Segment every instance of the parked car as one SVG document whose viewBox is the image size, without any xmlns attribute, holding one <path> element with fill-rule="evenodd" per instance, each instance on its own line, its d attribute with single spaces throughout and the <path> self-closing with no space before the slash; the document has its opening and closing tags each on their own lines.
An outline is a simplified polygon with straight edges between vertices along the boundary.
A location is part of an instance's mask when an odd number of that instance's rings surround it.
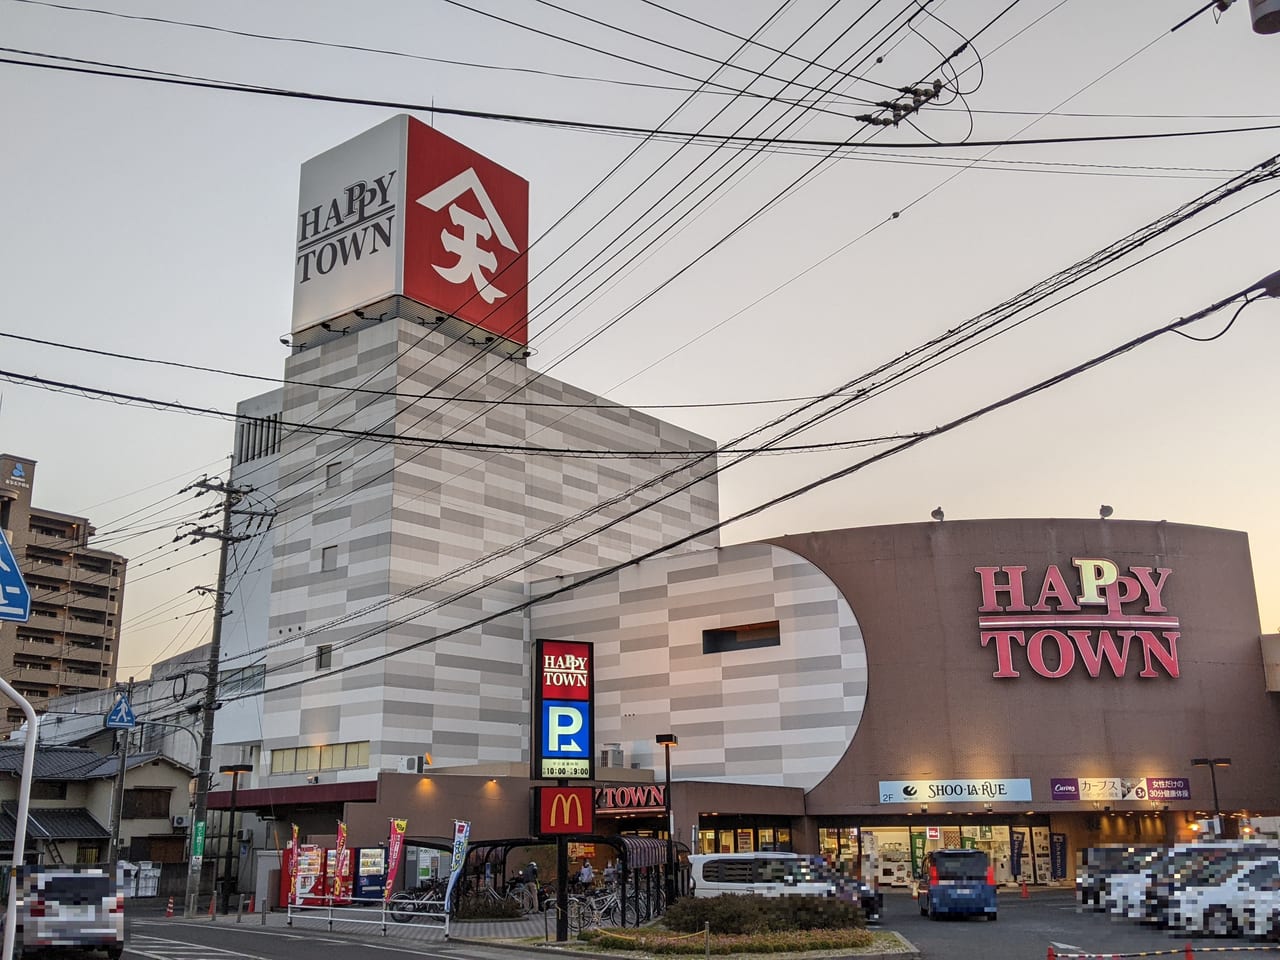
<svg viewBox="0 0 1280 960">
<path fill-rule="evenodd" d="M 819 858 L 809 855 L 779 852 L 725 854 L 703 854 L 689 856 L 693 896 L 711 897 L 727 894 L 753 894 L 770 897 L 787 896 L 828 896 L 858 902 L 867 921 L 879 921 L 883 908 L 883 895 L 864 882 L 836 871 Z"/>
<path fill-rule="evenodd" d="M 1244 852 L 1236 859 L 1211 866 L 1195 877 L 1189 878 L 1186 885 L 1172 894 L 1167 911 L 1167 925 L 1189 933 L 1207 933 L 1214 936 L 1229 936 L 1244 932 L 1249 924 L 1248 909 L 1251 897 L 1266 890 L 1280 891 L 1280 856 L 1271 854 L 1257 860 L 1254 854 Z M 1254 900 L 1255 911 L 1259 901 Z"/>
<path fill-rule="evenodd" d="M 1242 865 L 1280 856 L 1280 848 L 1271 841 L 1237 841 L 1201 848 L 1201 857 L 1177 871 L 1155 874 L 1149 884 L 1144 904 L 1145 913 L 1143 919 L 1158 926 L 1182 927 L 1182 916 L 1175 917 L 1174 912 L 1182 892 L 1190 888 L 1211 887 L 1223 882 Z"/>
<path fill-rule="evenodd" d="M 1223 841 L 1194 844 L 1179 844 L 1167 850 L 1157 851 L 1144 858 L 1139 858 L 1125 870 L 1115 872 L 1106 878 L 1103 898 L 1107 909 L 1114 914 L 1140 920 L 1157 917 L 1157 885 L 1172 886 L 1189 873 L 1197 870 L 1206 863 L 1226 856 L 1234 844 Z"/>
<path fill-rule="evenodd" d="M 997 897 L 994 872 L 986 853 L 975 849 L 962 848 L 931 851 L 925 855 L 918 887 L 918 903 L 921 914 L 927 914 L 931 920 L 943 915 L 982 915 L 994 922 L 997 918 Z"/>
<path fill-rule="evenodd" d="M 15 956 L 26 957 L 45 952 L 60 952 L 63 948 L 103 949 L 111 960 L 120 960 L 125 945 L 124 900 L 118 879 L 114 873 L 95 868 L 56 867 L 24 870 L 18 906 L 19 935 L 16 939 Z"/>
<path fill-rule="evenodd" d="M 1244 933 L 1252 937 L 1273 941 L 1280 940 L 1280 876 L 1267 881 L 1254 877 L 1255 888 L 1246 893 L 1239 923 Z"/>
<path fill-rule="evenodd" d="M 1087 848 L 1081 851 L 1076 876 L 1077 899 L 1081 906 L 1096 910 L 1106 910 L 1105 895 L 1107 878 L 1113 874 L 1129 871 L 1146 861 L 1161 849 L 1153 846 L 1117 845 Z"/>
</svg>

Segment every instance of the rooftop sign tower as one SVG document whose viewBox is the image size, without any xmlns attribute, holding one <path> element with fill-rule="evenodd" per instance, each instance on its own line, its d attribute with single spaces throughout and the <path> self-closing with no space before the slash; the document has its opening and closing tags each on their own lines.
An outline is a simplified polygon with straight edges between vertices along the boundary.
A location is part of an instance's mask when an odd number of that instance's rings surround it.
<svg viewBox="0 0 1280 960">
<path fill-rule="evenodd" d="M 515 355 L 527 346 L 527 305 L 528 181 L 410 116 L 398 115 L 303 164 L 297 224 L 292 332 L 295 343 L 306 343 L 307 333 L 324 324 L 326 330 L 350 317 L 344 328 L 370 316 L 406 316 L 426 323 L 449 323 L 465 334 L 467 326 L 480 332 L 479 338 Z"/>
</svg>

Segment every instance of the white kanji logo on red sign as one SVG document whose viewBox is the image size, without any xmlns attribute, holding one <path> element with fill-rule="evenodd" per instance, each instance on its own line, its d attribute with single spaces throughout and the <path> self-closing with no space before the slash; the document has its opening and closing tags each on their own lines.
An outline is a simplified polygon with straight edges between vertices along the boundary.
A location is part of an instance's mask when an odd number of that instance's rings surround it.
<svg viewBox="0 0 1280 960">
<path fill-rule="evenodd" d="M 441 231 L 440 237 L 443 248 L 459 258 L 451 265 L 432 264 L 433 269 L 448 282 L 459 285 L 470 280 L 487 304 L 508 295 L 492 284 L 483 271 L 494 272 L 497 266 L 495 252 L 480 245 L 481 240 L 487 241 L 495 237 L 502 246 L 513 252 L 519 250 L 474 170 L 469 168 L 419 198 L 416 202 L 437 213 L 447 205 L 451 222 L 462 231 L 460 235 L 445 229 Z M 479 217 L 454 202 L 469 192 L 474 196 L 484 215 Z"/>
</svg>

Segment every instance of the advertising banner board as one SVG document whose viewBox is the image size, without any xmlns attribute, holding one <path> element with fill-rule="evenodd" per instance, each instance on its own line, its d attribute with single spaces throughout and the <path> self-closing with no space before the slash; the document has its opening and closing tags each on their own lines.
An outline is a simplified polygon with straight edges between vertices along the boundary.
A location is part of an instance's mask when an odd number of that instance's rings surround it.
<svg viewBox="0 0 1280 960">
<path fill-rule="evenodd" d="M 390 820 L 389 829 L 387 881 L 384 890 L 384 900 L 389 901 L 393 890 L 403 854 L 403 843 L 405 832 L 407 828 L 407 820 L 403 818 Z"/>
<path fill-rule="evenodd" d="M 1027 779 L 956 779 L 942 780 L 881 781 L 879 785 L 880 803 L 926 803 L 938 801 L 960 803 L 970 802 L 979 803 L 1004 801 L 1017 802 L 1027 802 L 1031 800 L 1031 781 Z"/>
<path fill-rule="evenodd" d="M 1114 800 L 1153 801 L 1187 800 L 1191 796 L 1189 778 L 1171 777 L 1105 777 L 1101 778 L 1052 778 L 1050 782 L 1050 799 L 1057 801 L 1091 801 Z"/>
</svg>

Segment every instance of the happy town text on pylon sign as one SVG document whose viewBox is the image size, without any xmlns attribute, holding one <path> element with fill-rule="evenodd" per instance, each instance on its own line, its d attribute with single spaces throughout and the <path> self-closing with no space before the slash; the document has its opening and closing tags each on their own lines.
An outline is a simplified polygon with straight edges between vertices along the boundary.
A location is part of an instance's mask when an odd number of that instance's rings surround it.
<svg viewBox="0 0 1280 960">
<path fill-rule="evenodd" d="M 1024 665 L 1042 678 L 1064 678 L 1079 666 L 1095 679 L 1106 674 L 1120 679 L 1128 674 L 1131 661 L 1139 678 L 1179 677 L 1177 646 L 1181 631 L 1178 617 L 1170 615 L 1162 597 L 1173 570 L 1165 567 L 1131 566 L 1122 574 L 1120 565 L 1107 558 L 1074 558 L 1067 574 L 1057 565 L 1049 564 L 1040 583 L 1026 580 L 1027 566 L 975 566 L 980 583 L 982 604 L 978 607 L 981 646 L 995 651 L 996 666 L 993 678 L 1019 678 Z"/>
</svg>

